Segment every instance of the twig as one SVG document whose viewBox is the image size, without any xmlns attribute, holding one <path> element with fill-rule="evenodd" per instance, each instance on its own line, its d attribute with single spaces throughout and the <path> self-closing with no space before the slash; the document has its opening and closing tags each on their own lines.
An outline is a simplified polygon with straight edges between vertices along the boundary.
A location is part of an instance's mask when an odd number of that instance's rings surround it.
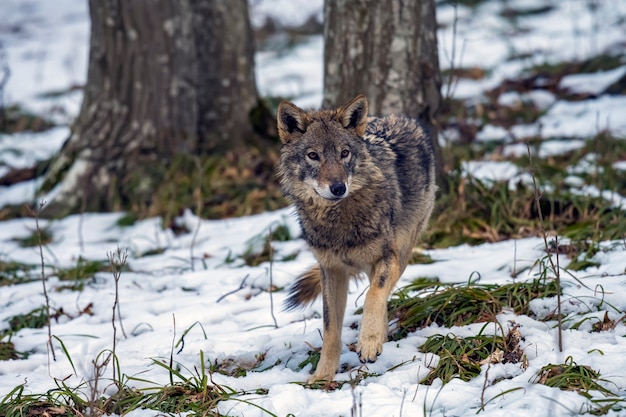
<svg viewBox="0 0 626 417">
<path fill-rule="evenodd" d="M 246 284 L 246 280 L 249 278 L 249 274 L 247 274 L 244 278 L 240 284 L 239 288 L 238 288 L 227 293 L 223 295 L 216 300 L 216 303 L 218 303 L 228 296 L 233 294 L 245 288 Z"/>
<path fill-rule="evenodd" d="M 352 397 L 353 401 L 351 409 L 351 417 L 362 417 L 362 392 L 356 390 L 354 385 L 352 385 L 351 387 L 352 393 Z"/>
<path fill-rule="evenodd" d="M 116 313 L 117 312 L 118 319 L 123 336 L 127 338 L 126 334 L 123 327 L 119 299 L 119 282 L 121 275 L 122 268 L 126 265 L 128 255 L 126 250 L 122 253 L 121 249 L 118 246 L 115 252 L 107 252 L 107 256 L 114 279 L 115 287 L 115 296 L 112 308 L 112 319 L 111 321 L 113 329 L 113 341 L 112 354 L 114 358 L 116 354 L 117 328 L 115 323 Z M 117 381 L 116 376 L 116 366 L 113 366 L 113 381 Z"/>
<path fill-rule="evenodd" d="M 407 391 L 405 388 L 403 391 L 403 394 L 400 406 L 399 417 L 402 417 L 403 413 L 403 408 L 406 397 Z"/>
<path fill-rule="evenodd" d="M 494 323 L 495 326 L 493 338 L 493 342 L 486 369 L 482 388 L 480 398 L 481 406 L 478 411 L 484 411 L 486 403 L 485 402 L 485 393 L 489 383 L 489 372 L 497 345 L 496 340 L 497 337 L 498 323 Z"/>
<path fill-rule="evenodd" d="M 411 402 L 415 402 L 419 388 L 420 382 L 419 373 L 421 369 L 421 365 L 418 365 L 417 374 L 417 382 L 414 394 L 412 399 Z"/>
<path fill-rule="evenodd" d="M 46 307 L 46 311 L 48 328 L 48 338 L 47 345 L 52 355 L 53 361 L 56 361 L 56 357 L 54 347 L 52 341 L 51 323 L 50 304 L 50 300 L 48 294 L 46 285 L 45 266 L 43 251 L 43 243 L 40 225 L 39 224 L 39 214 L 48 202 L 42 200 L 37 211 L 34 211 L 31 207 L 27 207 L 31 214 L 35 219 L 40 256 L 41 268 L 41 278 Z"/>
<path fill-rule="evenodd" d="M 529 161 L 529 167 L 534 189 L 534 196 L 541 228 L 545 249 L 549 262 L 554 272 L 558 291 L 557 292 L 557 312 L 558 334 L 558 344 L 559 352 L 563 352 L 562 333 L 562 320 L 561 297 L 561 292 L 560 271 L 558 267 L 558 235 L 555 239 L 557 263 L 556 266 L 552 258 L 550 248 L 547 237 L 547 233 L 545 229 L 544 220 L 540 204 L 541 195 L 537 184 L 534 167 L 531 154 L 530 143 L 526 142 Z"/>
<path fill-rule="evenodd" d="M 458 83 L 458 77 L 456 77 L 454 73 L 455 68 L 456 52 L 456 45 L 457 31 L 458 17 L 457 4 L 453 3 L 454 12 L 454 16 L 452 30 L 452 43 L 451 56 L 449 57 L 450 63 L 450 74 L 447 81 L 446 86 L 446 91 L 444 97 L 445 101 L 451 99 L 453 95 L 453 91 L 456 87 Z M 463 44 L 461 52 L 459 55 L 462 57 L 464 52 L 465 44 L 465 40 L 463 40 Z"/>
</svg>

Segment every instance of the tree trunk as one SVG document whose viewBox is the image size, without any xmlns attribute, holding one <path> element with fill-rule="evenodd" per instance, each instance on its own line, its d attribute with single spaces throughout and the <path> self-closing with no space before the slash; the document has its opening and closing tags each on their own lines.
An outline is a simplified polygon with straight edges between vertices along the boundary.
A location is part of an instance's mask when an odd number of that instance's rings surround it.
<svg viewBox="0 0 626 417">
<path fill-rule="evenodd" d="M 48 211 L 54 215 L 78 210 L 105 211 L 126 208 L 135 200 L 149 200 L 155 188 L 163 178 L 163 174 L 178 155 L 200 155 L 239 147 L 257 140 L 250 119 L 250 112 L 259 104 L 254 75 L 254 47 L 246 0 L 107 0 L 90 0 L 91 30 L 89 65 L 82 107 L 71 134 L 60 155 L 51 165 L 43 187 L 44 191 L 59 185 Z"/>
<path fill-rule="evenodd" d="M 324 107 L 333 108 L 363 92 L 368 97 L 370 115 L 402 114 L 419 119 L 432 135 L 437 155 L 439 180 L 443 178 L 440 148 L 437 141 L 436 117 L 441 101 L 440 87 L 441 79 L 438 59 L 435 10 L 435 0 L 393 0 L 387 1 L 365 0 L 326 0 L 324 4 L 324 39 L 325 43 L 324 86 Z"/>
</svg>

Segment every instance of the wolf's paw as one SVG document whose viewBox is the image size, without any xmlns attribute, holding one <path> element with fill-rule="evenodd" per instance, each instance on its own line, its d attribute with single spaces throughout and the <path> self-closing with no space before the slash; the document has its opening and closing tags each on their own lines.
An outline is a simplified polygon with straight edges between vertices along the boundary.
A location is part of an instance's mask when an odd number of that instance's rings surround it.
<svg viewBox="0 0 626 417">
<path fill-rule="evenodd" d="M 323 375 L 316 372 L 309 379 L 308 377 L 307 383 L 308 385 L 312 385 L 329 384 L 333 382 L 334 378 L 334 373 Z"/>
<path fill-rule="evenodd" d="M 357 351 L 359 358 L 362 363 L 374 363 L 382 352 L 383 348 L 383 338 L 376 335 L 370 335 L 368 336 L 361 336 L 357 345 Z"/>
</svg>

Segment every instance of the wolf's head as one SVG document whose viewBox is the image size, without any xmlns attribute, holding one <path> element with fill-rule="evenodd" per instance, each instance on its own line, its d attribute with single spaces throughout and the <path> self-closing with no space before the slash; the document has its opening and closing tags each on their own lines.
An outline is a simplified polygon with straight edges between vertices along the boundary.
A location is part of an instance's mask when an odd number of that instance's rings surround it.
<svg viewBox="0 0 626 417">
<path fill-rule="evenodd" d="M 284 101 L 279 105 L 277 113 L 279 134 L 282 142 L 280 166 L 278 172 L 285 195 L 303 201 L 321 197 L 330 202 L 336 202 L 348 196 L 351 191 L 352 177 L 359 158 L 365 151 L 365 144 L 362 138 L 366 130 L 368 105 L 365 95 L 360 95 L 337 109 L 306 112 L 292 103 Z"/>
</svg>

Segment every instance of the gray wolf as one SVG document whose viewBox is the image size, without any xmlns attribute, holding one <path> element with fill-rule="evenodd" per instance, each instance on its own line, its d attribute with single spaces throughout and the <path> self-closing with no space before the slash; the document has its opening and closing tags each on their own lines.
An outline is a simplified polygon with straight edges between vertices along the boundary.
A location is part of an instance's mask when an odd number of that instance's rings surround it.
<svg viewBox="0 0 626 417">
<path fill-rule="evenodd" d="M 297 279 L 284 306 L 289 310 L 313 302 L 320 293 L 323 300 L 323 340 L 320 361 L 309 382 L 334 380 L 342 347 L 341 336 L 349 280 L 363 272 L 369 277 L 369 288 L 365 298 L 357 350 L 361 362 L 375 362 L 388 338 L 387 299 L 407 265 L 415 243 L 427 225 L 435 200 L 435 162 L 431 140 L 415 120 L 395 115 L 379 118 L 368 118 L 368 104 L 363 94 L 335 110 L 305 111 L 285 100 L 278 106 L 277 119 L 282 148 L 277 172 L 284 195 L 295 204 L 303 236 L 319 262 Z"/>
</svg>

